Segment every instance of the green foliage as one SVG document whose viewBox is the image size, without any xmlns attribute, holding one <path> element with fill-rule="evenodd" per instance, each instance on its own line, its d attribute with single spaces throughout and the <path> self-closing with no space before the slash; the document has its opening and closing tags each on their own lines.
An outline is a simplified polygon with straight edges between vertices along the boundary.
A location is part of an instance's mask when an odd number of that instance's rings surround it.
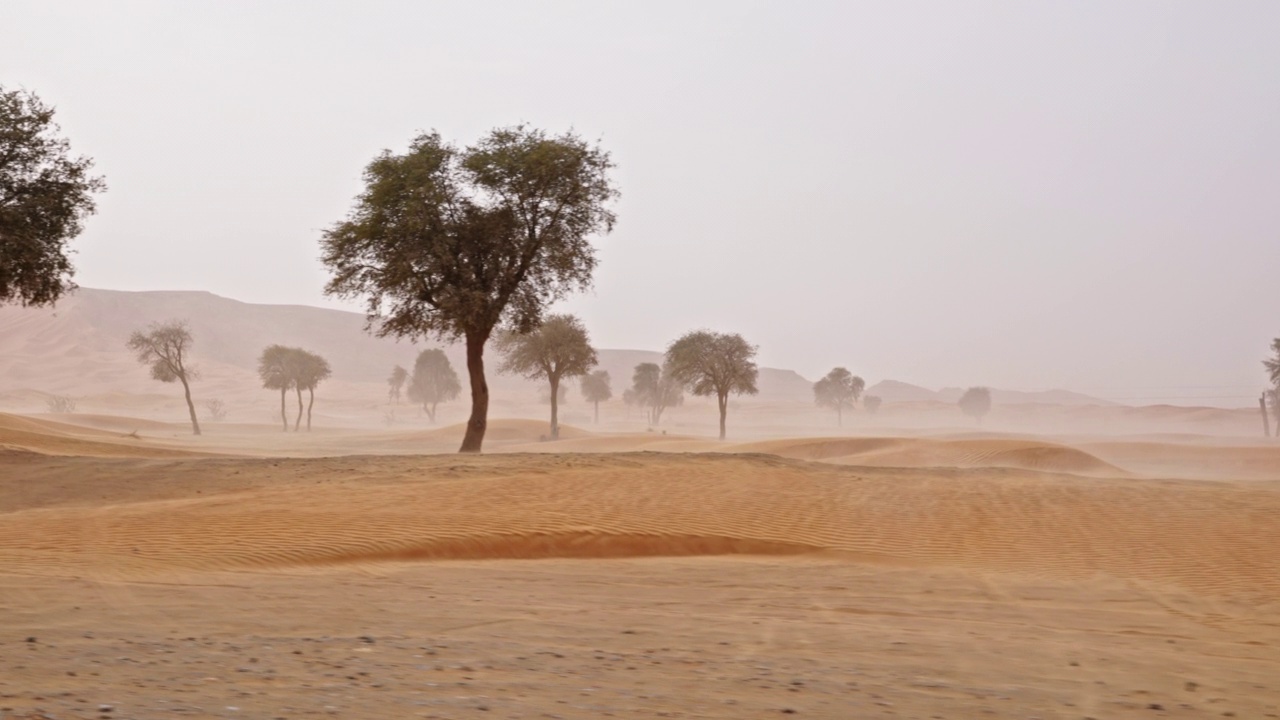
<svg viewBox="0 0 1280 720">
<path fill-rule="evenodd" d="M 287 431 L 288 423 L 284 415 L 284 393 L 290 389 L 295 390 L 298 398 L 298 418 L 295 424 L 295 430 L 300 426 L 303 410 L 301 391 L 307 390 L 311 398 L 306 408 L 308 431 L 311 425 L 311 405 L 314 401 L 314 392 L 317 386 L 331 375 L 331 369 L 326 359 L 303 349 L 275 344 L 265 348 L 259 358 L 258 373 L 265 389 L 277 389 L 281 391 L 281 416 Z"/>
<path fill-rule="evenodd" d="M 550 315 L 539 327 L 525 334 L 510 332 L 503 333 L 496 339 L 496 347 L 504 357 L 498 372 L 520 375 L 530 379 L 548 379 L 557 382 L 563 378 L 585 375 L 597 362 L 596 352 L 590 345 L 588 333 L 579 319 L 571 315 Z"/>
<path fill-rule="evenodd" d="M 674 379 L 683 384 L 696 396 L 714 395 L 723 398 L 731 394 L 757 394 L 758 370 L 754 360 L 757 349 L 739 335 L 706 331 L 695 331 L 686 334 L 671 344 L 666 352 L 666 370 Z"/>
<path fill-rule="evenodd" d="M 609 205 L 618 195 L 608 175 L 614 166 L 608 154 L 571 132 L 553 137 L 540 130 L 520 126 L 495 130 L 472 146 L 460 149 L 431 132 L 417 137 L 404 155 L 384 151 L 364 171 L 365 188 L 347 219 L 323 232 L 322 259 L 331 271 L 326 294 L 364 299 L 370 327 L 380 336 L 467 338 L 467 366 L 472 388 L 472 411 L 461 451 L 479 452 L 487 425 L 488 387 L 484 378 L 483 349 L 496 327 L 527 333 L 540 325 L 545 308 L 570 292 L 589 287 L 597 259 L 589 237 L 611 231 L 616 218 Z"/>
<path fill-rule="evenodd" d="M 265 389 L 288 390 L 294 387 L 298 373 L 296 367 L 297 349 L 276 344 L 266 347 L 260 356 L 258 364 L 258 373 Z"/>
<path fill-rule="evenodd" d="M 322 259 L 333 273 L 325 292 L 344 297 L 366 297 L 369 322 L 377 323 L 378 334 L 414 338 L 428 334 L 450 340 L 472 333 L 487 334 L 500 323 L 523 332 L 538 326 L 544 308 L 572 291 L 588 287 L 597 261 L 588 237 L 611 230 L 616 218 L 606 205 L 617 196 L 607 174 L 613 166 L 608 154 L 571 133 L 552 138 L 542 131 L 520 126 L 495 130 L 475 145 L 461 150 L 432 133 L 417 136 L 405 155 L 384 152 L 364 170 L 365 189 L 348 218 L 324 232 Z"/>
<path fill-rule="evenodd" d="M 979 420 L 990 411 L 992 404 L 990 389 L 984 387 L 970 387 L 958 401 L 958 405 L 963 413 Z"/>
<path fill-rule="evenodd" d="M 90 175 L 92 161 L 87 158 L 71 158 L 69 142 L 57 135 L 59 128 L 53 121 L 54 111 L 31 92 L 21 90 L 7 91 L 0 85 L 0 304 L 17 301 L 23 305 L 50 305 L 75 287 L 71 280 L 74 270 L 70 261 L 68 243 L 81 233 L 83 220 L 97 210 L 93 195 L 107 189 L 103 178 Z"/>
<path fill-rule="evenodd" d="M 664 372 L 685 386 L 696 396 L 716 395 L 720 416 L 720 439 L 725 439 L 728 398 L 729 394 L 756 394 L 758 371 L 754 358 L 758 349 L 737 334 L 717 333 L 703 330 L 688 333 L 672 343 L 667 349 Z"/>
<path fill-rule="evenodd" d="M 461 394 L 461 387 L 459 379 L 443 349 L 425 349 L 418 355 L 407 391 L 408 399 L 421 404 L 434 423 L 436 415 L 436 408 L 439 403 L 454 400 Z"/>
</svg>

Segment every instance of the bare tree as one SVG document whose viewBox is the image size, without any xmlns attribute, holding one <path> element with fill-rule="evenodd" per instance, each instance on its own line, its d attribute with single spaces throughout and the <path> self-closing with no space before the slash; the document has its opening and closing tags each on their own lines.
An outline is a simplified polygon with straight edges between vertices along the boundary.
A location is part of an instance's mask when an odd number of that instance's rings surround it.
<svg viewBox="0 0 1280 720">
<path fill-rule="evenodd" d="M 388 399 L 395 403 L 399 403 L 401 396 L 401 391 L 409 377 L 408 371 L 403 367 L 396 365 L 393 370 L 387 381 L 389 388 Z"/>
<path fill-rule="evenodd" d="M 984 387 L 970 387 L 962 396 L 957 403 L 963 413 L 974 418 L 980 423 L 985 415 L 990 411 L 992 404 L 990 389 Z"/>
<path fill-rule="evenodd" d="M 198 436 L 201 432 L 191 394 L 189 382 L 199 377 L 196 367 L 188 365 L 188 354 L 194 340 L 184 321 L 173 320 L 162 324 L 152 323 L 146 332 L 134 331 L 127 343 L 127 347 L 134 352 L 139 363 L 149 365 L 152 378 L 167 383 L 181 381 L 194 434 Z"/>
<path fill-rule="evenodd" d="M 838 425 L 842 427 L 842 417 L 844 408 L 853 409 L 865 386 L 865 382 L 861 377 L 853 375 L 844 367 L 836 367 L 825 376 L 814 384 L 813 389 L 816 404 L 822 407 L 828 407 L 836 410 L 838 419 Z"/>
<path fill-rule="evenodd" d="M 684 395 L 684 388 L 682 383 L 671 375 L 669 371 L 654 363 L 640 363 L 635 366 L 632 381 L 632 387 L 624 395 L 624 402 L 641 406 L 646 409 L 648 424 L 655 427 L 659 425 L 665 409 L 682 404 Z"/>
<path fill-rule="evenodd" d="M 1280 389 L 1280 338 L 1275 338 L 1272 343 L 1271 348 L 1273 352 L 1273 357 L 1262 360 L 1267 371 L 1270 381 L 1275 388 Z"/>
<path fill-rule="evenodd" d="M 220 422 L 226 419 L 227 415 L 227 408 L 225 403 L 220 399 L 211 399 L 204 402 L 207 414 L 212 421 L 216 422 Z"/>
<path fill-rule="evenodd" d="M 286 394 L 288 390 L 294 387 L 296 380 L 296 373 L 294 369 L 294 361 L 293 348 L 276 344 L 266 347 L 260 356 L 258 364 L 258 373 L 265 389 L 278 389 L 280 393 L 280 413 L 284 432 L 288 431 L 289 425 L 286 413 Z"/>
<path fill-rule="evenodd" d="M 441 349 L 428 349 L 422 351 L 416 359 L 412 376 L 407 391 L 408 398 L 414 402 L 420 403 L 432 423 L 436 422 L 436 410 L 439 403 L 456 399 L 461 393 L 460 381 L 446 354 Z"/>
<path fill-rule="evenodd" d="M 717 396 L 720 420 L 720 440 L 725 439 L 728 398 L 730 394 L 756 394 L 758 371 L 754 358 L 757 350 L 738 334 L 718 333 L 703 330 L 688 333 L 671 344 L 666 352 L 666 366 L 672 377 L 681 382 L 696 396 Z"/>
<path fill-rule="evenodd" d="M 348 218 L 324 232 L 322 258 L 333 274 L 325 290 L 330 295 L 366 298 L 369 323 L 379 335 L 415 338 L 423 336 L 465 340 L 472 407 L 460 452 L 480 452 L 487 425 L 489 394 L 483 359 L 485 345 L 500 326 L 524 334 L 539 325 L 546 307 L 573 291 L 589 287 L 597 259 L 589 237 L 611 231 L 616 218 L 609 205 L 618 194 L 608 177 L 613 164 L 607 152 L 589 145 L 572 132 L 557 137 L 523 126 L 494 130 L 476 145 L 460 150 L 433 133 L 416 137 L 406 155 L 385 152 L 368 165 L 364 175 L 366 187 Z"/>
<path fill-rule="evenodd" d="M 599 425 L 599 404 L 612 398 L 612 394 L 610 374 L 604 370 L 597 370 L 581 377 L 580 389 L 586 401 L 594 404 L 594 423 Z"/>
<path fill-rule="evenodd" d="M 525 334 L 510 332 L 499 335 L 496 346 L 504 357 L 498 372 L 522 375 L 530 379 L 546 379 L 549 384 L 551 408 L 550 435 L 553 440 L 559 437 L 558 406 L 561 380 L 586 374 L 597 362 L 596 352 L 590 345 L 588 333 L 579 319 L 571 315 L 550 315 L 539 327 Z"/>
<path fill-rule="evenodd" d="M 312 410 L 314 403 L 315 390 L 319 383 L 331 376 L 331 368 L 326 359 L 319 355 L 308 351 L 298 349 L 295 361 L 295 368 L 296 374 L 293 385 L 300 390 L 305 388 L 308 392 L 308 401 L 306 410 L 307 428 L 310 432 L 312 423 Z M 296 423 L 295 431 L 299 430 Z"/>
</svg>

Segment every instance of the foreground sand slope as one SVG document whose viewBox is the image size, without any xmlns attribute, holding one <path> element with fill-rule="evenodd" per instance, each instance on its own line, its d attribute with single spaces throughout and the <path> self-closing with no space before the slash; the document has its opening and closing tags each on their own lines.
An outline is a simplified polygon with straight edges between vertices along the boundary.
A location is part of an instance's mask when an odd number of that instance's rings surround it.
<svg viewBox="0 0 1280 720">
<path fill-rule="evenodd" d="M 14 572 L 57 575 L 294 566 L 378 560 L 417 559 L 662 556 L 737 553 L 767 554 L 838 553 L 850 558 L 1073 578 L 1107 575 L 1207 594 L 1250 598 L 1271 608 L 1280 594 L 1280 490 L 1270 484 L 1096 479 L 1008 470 L 849 468 L 756 455 L 499 455 L 470 459 L 454 457 L 354 457 L 301 460 L 95 460 L 91 479 L 73 465 L 29 455 L 9 461 L 25 480 L 6 482 L 0 519 L 0 564 Z"/>
</svg>

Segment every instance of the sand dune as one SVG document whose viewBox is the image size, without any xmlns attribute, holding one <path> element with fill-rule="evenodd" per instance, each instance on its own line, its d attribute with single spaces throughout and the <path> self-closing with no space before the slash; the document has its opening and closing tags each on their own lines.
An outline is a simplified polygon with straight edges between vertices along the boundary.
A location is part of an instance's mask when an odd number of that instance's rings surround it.
<svg viewBox="0 0 1280 720">
<path fill-rule="evenodd" d="M 186 497 L 87 507 L 33 508 L 0 515 L 0 565 L 28 573 L 159 572 L 169 570 L 285 566 L 400 559 L 662 556 L 732 553 L 835 553 L 859 560 L 934 565 L 1065 578 L 1103 574 L 1217 594 L 1242 594 L 1274 598 L 1280 591 L 1280 525 L 1280 494 L 1270 488 L 1214 483 L 1079 480 L 1007 470 L 928 470 L 845 468 L 759 456 L 626 454 L 594 456 L 501 455 L 474 461 L 443 458 L 358 458 L 298 461 L 269 484 L 204 494 L 195 473 L 187 473 Z M 123 462 L 102 471 L 132 475 L 135 485 L 155 484 L 171 496 L 187 462 L 151 463 Z M 270 461 L 220 461 L 218 473 L 260 474 Z"/>
<path fill-rule="evenodd" d="M 15 451 L 52 455 L 106 457 L 189 457 L 200 453 L 154 445 L 143 439 L 118 433 L 43 419 L 11 415 L 0 413 L 0 447 Z"/>
</svg>

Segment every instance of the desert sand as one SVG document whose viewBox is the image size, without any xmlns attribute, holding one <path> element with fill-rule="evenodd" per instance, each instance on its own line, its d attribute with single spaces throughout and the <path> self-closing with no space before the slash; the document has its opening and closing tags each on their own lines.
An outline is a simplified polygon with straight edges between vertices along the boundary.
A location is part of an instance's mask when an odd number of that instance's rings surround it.
<svg viewBox="0 0 1280 720">
<path fill-rule="evenodd" d="M 285 436 L 270 425 L 211 424 L 202 438 L 184 435 L 182 424 L 111 415 L 0 416 L 0 717 L 767 718 L 788 715 L 821 718 L 1280 718 L 1280 447 L 1194 438 L 1051 438 L 990 433 L 782 438 L 722 444 L 701 437 L 564 428 L 561 441 L 540 442 L 546 424 L 532 420 L 494 420 L 484 457 L 451 455 L 462 429 L 332 428 Z"/>
</svg>

